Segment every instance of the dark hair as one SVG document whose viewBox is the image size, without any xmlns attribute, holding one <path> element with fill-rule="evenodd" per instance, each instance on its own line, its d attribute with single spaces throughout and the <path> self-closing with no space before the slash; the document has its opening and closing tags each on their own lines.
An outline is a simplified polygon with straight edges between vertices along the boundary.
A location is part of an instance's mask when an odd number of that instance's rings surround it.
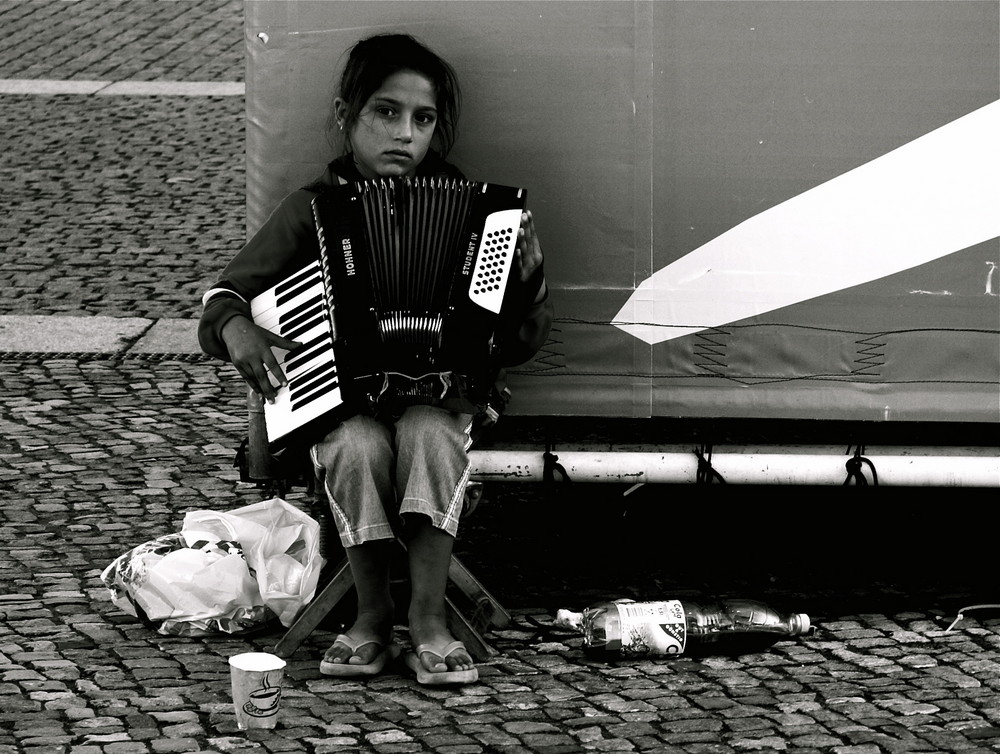
<svg viewBox="0 0 1000 754">
<path fill-rule="evenodd" d="M 456 141 L 461 103 L 461 94 L 456 74 L 447 62 L 411 36 L 404 34 L 381 34 L 359 41 L 351 49 L 341 77 L 337 96 L 345 101 L 347 110 L 342 126 L 348 132 L 356 121 L 363 107 L 370 97 L 388 77 L 402 70 L 412 70 L 427 77 L 435 88 L 438 117 L 434 135 L 440 156 L 446 156 Z M 336 113 L 332 112 L 328 125 L 331 135 L 337 132 Z M 344 149 L 348 152 L 349 145 L 345 140 Z"/>
</svg>

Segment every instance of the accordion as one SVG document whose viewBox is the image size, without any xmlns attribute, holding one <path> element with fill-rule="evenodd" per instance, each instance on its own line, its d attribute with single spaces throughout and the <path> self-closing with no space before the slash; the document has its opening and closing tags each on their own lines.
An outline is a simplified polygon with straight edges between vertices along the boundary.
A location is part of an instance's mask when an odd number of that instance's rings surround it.
<svg viewBox="0 0 1000 754">
<path fill-rule="evenodd" d="M 440 399 L 454 375 L 478 375 L 491 370 L 495 329 L 504 306 L 526 192 L 521 188 L 457 179 L 387 178 L 354 183 L 323 190 L 312 202 L 320 257 L 251 301 L 251 313 L 256 324 L 302 344 L 293 351 L 275 351 L 288 382 L 264 408 L 268 442 L 273 449 L 288 443 L 292 437 L 309 438 L 356 413 L 372 412 L 385 403 L 431 403 Z"/>
</svg>

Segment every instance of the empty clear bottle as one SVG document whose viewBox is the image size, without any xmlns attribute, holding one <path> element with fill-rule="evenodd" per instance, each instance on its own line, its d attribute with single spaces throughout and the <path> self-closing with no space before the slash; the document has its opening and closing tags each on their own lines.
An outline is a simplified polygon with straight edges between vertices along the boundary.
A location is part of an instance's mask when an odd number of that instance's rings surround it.
<svg viewBox="0 0 1000 754">
<path fill-rule="evenodd" d="M 589 651 L 616 654 L 623 656 L 664 656 L 696 653 L 753 651 L 761 649 L 782 638 L 805 634 L 810 631 L 809 616 L 803 613 L 781 614 L 759 601 L 744 599 L 724 599 L 698 603 L 676 600 L 649 602 L 622 601 L 603 603 L 587 608 L 579 619 L 584 638 L 583 647 Z"/>
</svg>

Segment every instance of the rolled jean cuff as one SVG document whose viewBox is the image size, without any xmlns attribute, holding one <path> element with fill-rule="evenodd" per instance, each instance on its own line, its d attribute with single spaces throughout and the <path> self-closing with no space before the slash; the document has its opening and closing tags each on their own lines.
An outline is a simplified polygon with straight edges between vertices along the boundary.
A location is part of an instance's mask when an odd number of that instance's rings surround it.
<svg viewBox="0 0 1000 754">
<path fill-rule="evenodd" d="M 334 520 L 341 544 L 345 548 L 359 545 L 368 542 L 395 538 L 396 534 L 389 523 L 377 523 L 357 528 L 353 526 L 335 499 L 329 487 L 324 481 L 330 511 Z"/>
<path fill-rule="evenodd" d="M 458 520 L 450 515 L 443 514 L 428 502 L 420 499 L 406 498 L 403 502 L 400 509 L 400 514 L 421 514 L 427 516 L 434 527 L 444 531 L 453 537 L 457 535 Z"/>
<path fill-rule="evenodd" d="M 339 536 L 341 545 L 346 548 L 361 545 L 369 542 L 390 540 L 395 538 L 395 534 L 390 527 L 382 526 L 373 526 L 358 530 L 354 530 L 342 529 Z"/>
</svg>

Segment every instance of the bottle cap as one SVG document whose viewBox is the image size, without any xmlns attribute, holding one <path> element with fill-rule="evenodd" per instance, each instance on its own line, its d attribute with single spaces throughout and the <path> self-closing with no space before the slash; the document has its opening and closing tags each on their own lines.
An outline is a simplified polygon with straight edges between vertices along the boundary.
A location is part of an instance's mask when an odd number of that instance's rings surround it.
<svg viewBox="0 0 1000 754">
<path fill-rule="evenodd" d="M 797 635 L 808 634 L 811 627 L 811 623 L 808 615 L 804 613 L 796 613 L 798 614 L 793 614 L 791 623 L 795 634 Z"/>
<path fill-rule="evenodd" d="M 565 609 L 559 609 L 556 615 L 555 624 L 560 627 L 578 630 L 582 630 L 583 620 L 583 614 Z"/>
</svg>

